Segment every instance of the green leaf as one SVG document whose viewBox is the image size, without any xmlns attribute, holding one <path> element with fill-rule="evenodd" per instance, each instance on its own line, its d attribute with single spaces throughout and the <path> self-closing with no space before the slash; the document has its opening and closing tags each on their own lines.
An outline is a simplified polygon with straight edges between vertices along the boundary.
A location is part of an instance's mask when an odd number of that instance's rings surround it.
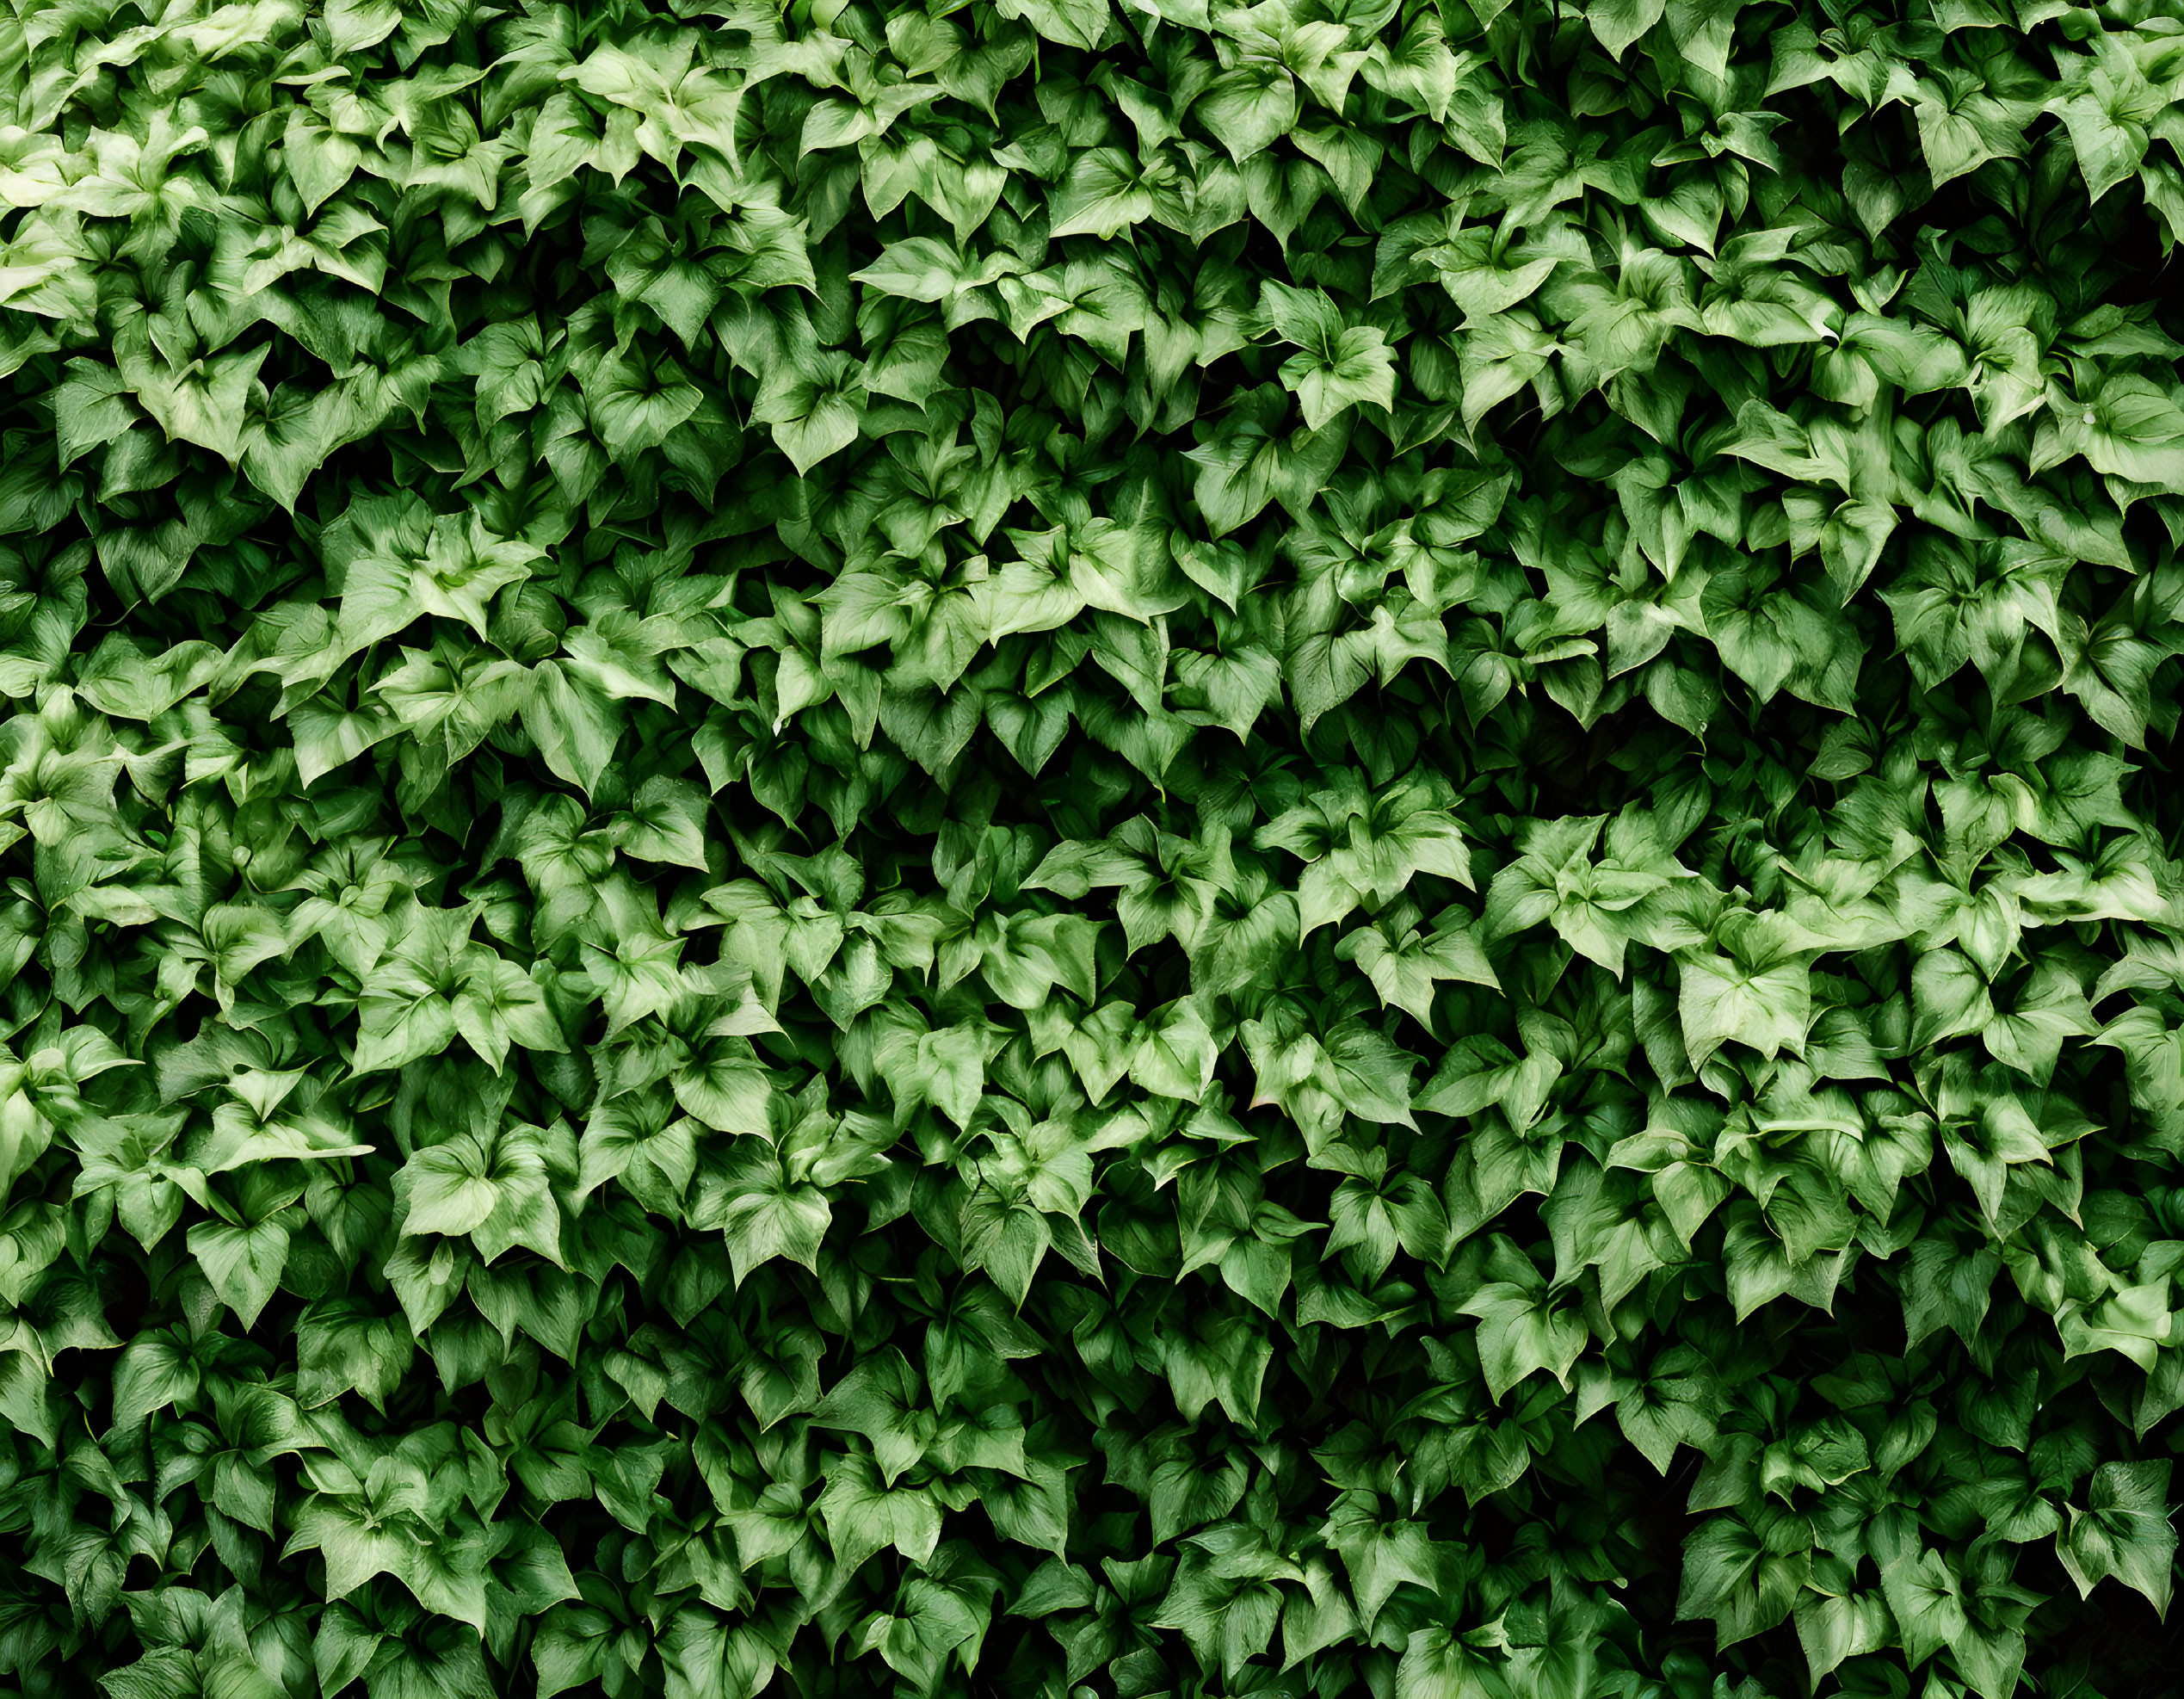
<svg viewBox="0 0 2184 1699">
<path fill-rule="evenodd" d="M 1663 17 L 1666 9 L 1666 0 L 1594 0 L 1586 7 L 1585 16 L 1597 40 L 1619 61 L 1628 48 L 1646 34 Z"/>
<path fill-rule="evenodd" d="M 1763 1632 L 1786 1620 L 1811 1567 L 1811 1552 L 1793 1550 L 1783 1555 L 1770 1551 L 1760 1535 L 1734 1517 L 1715 1516 L 1706 1520 L 1687 1540 L 1677 1614 L 1679 1622 L 1703 1616 L 1716 1622 L 1718 1646 L 1724 1647 Z"/>
<path fill-rule="evenodd" d="M 1238 164 L 1260 153 L 1295 127 L 1301 109 L 1295 80 L 1278 65 L 1243 64 L 1216 77 L 1192 106 L 1200 128 L 1224 147 Z"/>
<path fill-rule="evenodd" d="M 114 347 L 120 373 L 143 408 L 156 421 L 170 440 L 202 446 L 234 465 L 241 459 L 244 398 L 271 349 L 268 343 L 189 361 L 179 368 L 157 356 L 140 334 L 119 338 Z"/>
<path fill-rule="evenodd" d="M 1091 148 L 1078 155 L 1050 202 L 1051 235 L 1054 238 L 1088 233 L 1104 241 L 1114 239 L 1117 233 L 1152 216 L 1155 199 L 1126 153 L 1120 148 Z"/>
<path fill-rule="evenodd" d="M 288 1226 L 275 1219 L 267 1219 L 249 1226 L 204 1221 L 189 1228 L 188 1248 L 221 1301 L 232 1309 L 244 1329 L 253 1327 L 278 1285 L 289 1253 L 291 1235 Z"/>
<path fill-rule="evenodd" d="M 565 664 L 548 660 L 534 668 L 534 686 L 521 709 L 523 728 L 534 739 L 547 766 L 558 777 L 589 794 L 595 790 L 621 739 L 622 722 L 611 703 L 590 684 L 574 676 Z"/>
<path fill-rule="evenodd" d="M 859 436 L 867 398 L 859 367 L 846 356 L 829 351 L 814 352 L 778 381 L 763 387 L 753 408 L 752 418 L 772 428 L 774 442 L 802 476 L 818 463 L 849 447 Z"/>
<path fill-rule="evenodd" d="M 1516 1383 L 1542 1369 L 1566 1387 L 1570 1370 L 1586 1343 L 1586 1331 L 1579 1318 L 1547 1302 L 1543 1295 L 1507 1281 L 1486 1282 L 1463 1307 L 1464 1313 L 1479 1318 L 1478 1347 L 1490 1395 L 1498 1403 Z"/>
<path fill-rule="evenodd" d="M 941 1509 L 926 1488 L 885 1486 L 873 1459 L 851 1453 L 831 1460 L 825 1488 L 818 1498 L 818 1510 L 836 1560 L 853 1572 L 872 1553 L 891 1548 L 919 1565 L 932 1556 L 941 1529 Z"/>
<path fill-rule="evenodd" d="M 721 1162 L 717 1180 L 708 1173 L 706 1189 L 719 1201 L 706 1207 L 703 1220 L 723 1231 L 737 1286 L 740 1286 L 753 1270 L 778 1256 L 816 1270 L 817 1252 L 831 1217 L 827 1200 L 817 1187 L 790 1181 L 777 1154 L 762 1137 L 738 1137 Z"/>
<path fill-rule="evenodd" d="M 2088 1597 L 2100 1579 L 2112 1576 L 2142 1594 L 2164 1615 L 2170 1597 L 2177 1540 L 2166 1502 L 2172 1463 L 2164 1458 L 2134 1462 L 2107 1461 L 2095 1471 L 2086 1508 L 2071 1507 L 2067 1534 L 2058 1538 L 2056 1554 L 2083 1596 Z"/>
<path fill-rule="evenodd" d="M 1784 1049 L 1802 1052 L 1811 1013 L 1808 970 L 1793 963 L 1755 970 L 1728 957 L 1687 951 L 1679 953 L 1680 1008 L 1685 1047 L 1694 1064 L 1703 1060 L 1725 1041 L 1734 1040 L 1772 1058 Z"/>
</svg>

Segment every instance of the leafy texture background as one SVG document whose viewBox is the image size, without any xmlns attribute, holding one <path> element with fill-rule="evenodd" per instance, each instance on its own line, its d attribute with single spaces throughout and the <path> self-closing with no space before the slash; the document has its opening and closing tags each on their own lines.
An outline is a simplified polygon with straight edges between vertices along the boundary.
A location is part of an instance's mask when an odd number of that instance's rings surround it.
<svg viewBox="0 0 2184 1699">
<path fill-rule="evenodd" d="M 2175 1693 L 2173 1461 L 2184 1402 L 2184 809 L 2174 771 L 2182 652 L 2184 14 L 2173 1 L 996 0 L 971 4 L 11 0 L 0 37 L 0 1677 L 12 1693 L 165 1699 L 930 1695 L 1419 1699 L 2129 1698 Z"/>
</svg>

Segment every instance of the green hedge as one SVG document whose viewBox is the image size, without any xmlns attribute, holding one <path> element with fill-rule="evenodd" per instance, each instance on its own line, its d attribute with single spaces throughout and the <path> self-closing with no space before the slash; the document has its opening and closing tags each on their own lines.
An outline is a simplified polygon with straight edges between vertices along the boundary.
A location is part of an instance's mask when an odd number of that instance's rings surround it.
<svg viewBox="0 0 2184 1699">
<path fill-rule="evenodd" d="M 2154 1699 L 2176 1692 L 2171 1461 L 2184 1443 L 2184 799 L 2174 769 L 2184 652 L 2184 7 L 2175 0 L 11 0 L 0 37 L 0 1688 L 118 1699 L 755 1698 L 1329 1699 Z"/>
</svg>

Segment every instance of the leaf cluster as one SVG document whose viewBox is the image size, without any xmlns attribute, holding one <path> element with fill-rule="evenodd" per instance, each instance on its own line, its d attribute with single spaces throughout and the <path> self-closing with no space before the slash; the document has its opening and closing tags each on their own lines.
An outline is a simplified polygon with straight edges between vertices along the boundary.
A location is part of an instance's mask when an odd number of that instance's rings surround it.
<svg viewBox="0 0 2184 1699">
<path fill-rule="evenodd" d="M 132 1699 L 832 1699 L 854 1692 L 1111 1699 L 2001 1699 L 2167 1692 L 2184 1277 L 2184 315 L 2166 269 L 2184 226 L 2184 14 L 2173 0 L 16 0 L 0 26 L 0 1691 Z"/>
</svg>

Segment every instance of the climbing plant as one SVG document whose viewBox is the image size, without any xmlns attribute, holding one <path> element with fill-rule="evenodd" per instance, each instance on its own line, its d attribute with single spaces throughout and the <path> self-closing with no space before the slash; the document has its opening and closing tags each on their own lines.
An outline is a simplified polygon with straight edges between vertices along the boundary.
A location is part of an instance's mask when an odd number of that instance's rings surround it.
<svg viewBox="0 0 2184 1699">
<path fill-rule="evenodd" d="M 2175 0 L 9 0 L 0 56 L 0 1688 L 113 1699 L 824 1699 L 867 1694 L 1060 1699 L 2149 1699 L 2174 1691 L 2172 1466 L 2184 1429 L 2184 798 L 2175 768 L 2184 681 L 2184 9 Z"/>
</svg>

